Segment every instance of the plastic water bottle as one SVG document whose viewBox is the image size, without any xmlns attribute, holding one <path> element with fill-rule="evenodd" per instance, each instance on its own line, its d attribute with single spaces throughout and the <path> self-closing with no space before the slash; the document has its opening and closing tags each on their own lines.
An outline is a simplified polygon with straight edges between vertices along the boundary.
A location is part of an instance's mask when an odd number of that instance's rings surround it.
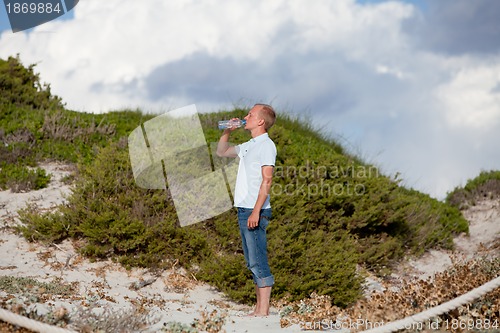
<svg viewBox="0 0 500 333">
<path fill-rule="evenodd" d="M 218 128 L 222 130 L 225 129 L 235 127 L 233 128 L 238 128 L 243 126 L 246 124 L 246 120 L 242 120 L 236 119 L 234 120 L 223 120 L 218 122 Z"/>
</svg>

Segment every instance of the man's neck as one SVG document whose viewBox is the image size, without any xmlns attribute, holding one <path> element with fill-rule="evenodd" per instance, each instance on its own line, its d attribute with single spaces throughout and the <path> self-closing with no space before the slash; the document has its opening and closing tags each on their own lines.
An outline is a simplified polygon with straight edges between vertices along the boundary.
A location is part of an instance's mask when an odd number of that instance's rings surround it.
<svg viewBox="0 0 500 333">
<path fill-rule="evenodd" d="M 251 131 L 251 134 L 252 138 L 255 138 L 265 133 L 267 133 L 267 131 L 266 130 L 261 128 L 262 127 L 258 127 Z"/>
</svg>

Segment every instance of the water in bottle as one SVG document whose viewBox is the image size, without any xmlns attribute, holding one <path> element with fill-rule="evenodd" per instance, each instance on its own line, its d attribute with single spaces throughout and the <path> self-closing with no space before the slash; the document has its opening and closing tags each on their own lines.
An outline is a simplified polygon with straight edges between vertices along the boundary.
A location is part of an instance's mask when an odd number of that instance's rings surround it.
<svg viewBox="0 0 500 333">
<path fill-rule="evenodd" d="M 246 124 L 246 120 L 234 119 L 236 120 L 223 120 L 218 122 L 218 128 L 222 130 L 224 129 L 231 128 L 231 127 L 238 128 L 243 126 Z"/>
</svg>

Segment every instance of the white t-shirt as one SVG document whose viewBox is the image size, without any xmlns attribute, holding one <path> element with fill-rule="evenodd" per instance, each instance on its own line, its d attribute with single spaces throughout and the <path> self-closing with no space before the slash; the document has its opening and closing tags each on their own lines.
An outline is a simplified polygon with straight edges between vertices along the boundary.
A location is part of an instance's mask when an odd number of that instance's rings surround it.
<svg viewBox="0 0 500 333">
<path fill-rule="evenodd" d="M 246 142 L 235 147 L 237 153 L 240 159 L 235 189 L 234 200 L 234 207 L 250 208 L 253 209 L 256 203 L 262 181 L 262 166 L 275 166 L 276 154 L 276 147 L 274 143 L 269 137 L 268 133 L 264 133 Z M 270 208 L 270 196 L 269 194 L 262 208 L 263 209 Z"/>
</svg>

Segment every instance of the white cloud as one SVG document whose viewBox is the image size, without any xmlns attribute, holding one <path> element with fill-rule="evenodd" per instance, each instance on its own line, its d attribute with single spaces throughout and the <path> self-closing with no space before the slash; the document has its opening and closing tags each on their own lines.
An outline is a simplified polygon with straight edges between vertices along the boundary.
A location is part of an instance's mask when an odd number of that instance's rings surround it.
<svg viewBox="0 0 500 333">
<path fill-rule="evenodd" d="M 265 2 L 243 1 L 214 1 L 197 3 L 190 1 L 168 2 L 157 0 L 145 2 L 114 0 L 105 1 L 89 0 L 81 1 L 75 9 L 74 20 L 50 22 L 36 28 L 28 35 L 6 33 L 2 34 L 0 55 L 4 57 L 20 52 L 22 60 L 28 63 L 36 62 L 44 80 L 51 82 L 54 91 L 62 96 L 70 108 L 96 112 L 136 104 L 140 107 L 144 101 L 139 97 L 145 93 L 137 92 L 138 96 L 120 95 L 118 89 L 108 89 L 104 92 L 90 89 L 97 83 L 101 87 L 120 86 L 135 80 L 141 80 L 160 65 L 182 59 L 197 52 L 204 52 L 216 58 L 229 57 L 240 61 L 249 60 L 265 63 L 275 57 L 283 57 L 283 52 L 332 52 L 351 52 L 353 57 L 363 58 L 368 53 L 371 58 L 389 48 L 388 43 L 397 43 L 400 20 L 411 13 L 410 7 L 393 3 L 367 8 L 357 5 L 353 0 L 307 2 L 302 0 Z M 384 39 L 384 45 L 379 44 L 380 38 Z M 285 31 L 290 26 L 291 31 Z"/>
<path fill-rule="evenodd" d="M 375 69 L 376 72 L 381 74 L 392 75 L 400 79 L 403 79 L 406 75 L 400 70 L 396 68 L 392 68 L 388 66 L 380 64 L 376 66 Z"/>
<path fill-rule="evenodd" d="M 463 128 L 472 127 L 477 129 L 486 130 L 497 127 L 500 120 L 500 93 L 493 90 L 500 84 L 500 60 L 496 64 L 492 64 L 488 66 L 482 65 L 477 66 L 473 65 L 467 68 L 460 69 L 451 81 L 444 84 L 436 89 L 436 93 L 437 97 L 441 102 L 446 113 L 447 122 L 452 126 Z"/>
</svg>

